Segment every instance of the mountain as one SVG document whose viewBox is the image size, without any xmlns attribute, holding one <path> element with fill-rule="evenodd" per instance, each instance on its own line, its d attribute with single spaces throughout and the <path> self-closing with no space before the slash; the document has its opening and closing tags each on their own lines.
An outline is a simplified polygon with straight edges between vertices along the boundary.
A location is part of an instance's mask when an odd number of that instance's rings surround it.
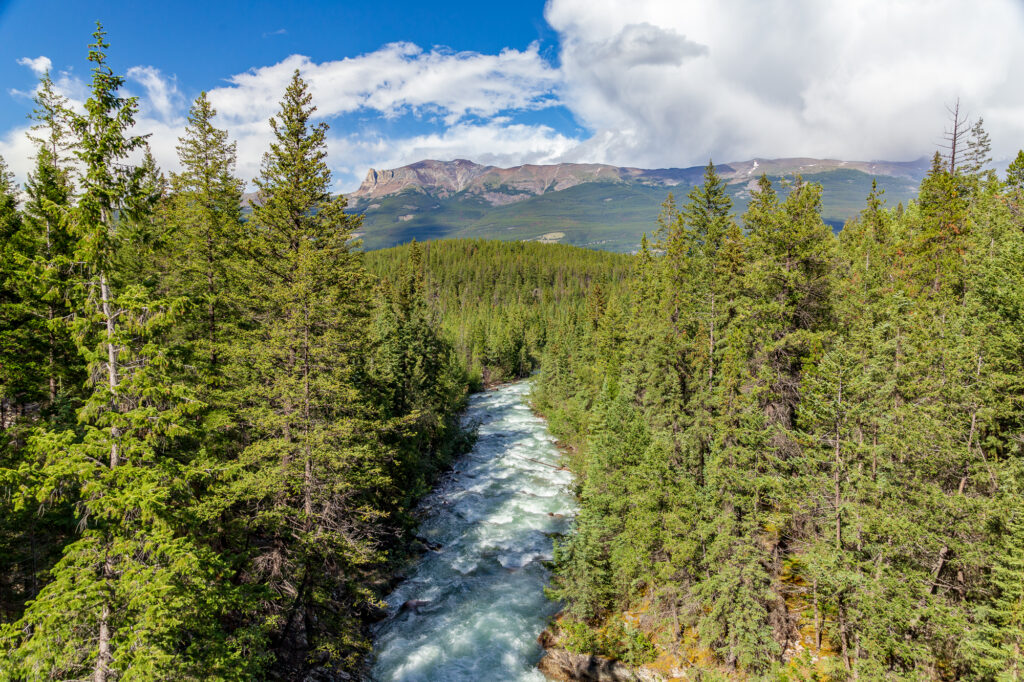
<svg viewBox="0 0 1024 682">
<path fill-rule="evenodd" d="M 381 248 L 411 241 L 450 237 L 471 237 L 559 242 L 617 251 L 632 251 L 638 246 L 642 233 L 654 231 L 661 203 L 671 191 L 681 204 L 690 188 L 702 181 L 704 167 L 649 169 L 591 164 L 525 165 L 502 169 L 462 159 L 451 161 L 426 160 L 391 170 L 370 169 L 360 188 L 348 196 L 352 210 L 365 216 L 360 234 L 367 249 Z M 823 185 L 823 217 L 836 229 L 861 209 L 874 177 L 891 205 L 913 198 L 929 164 L 925 159 L 912 162 L 866 162 L 803 158 L 759 159 L 716 166 L 727 182 L 737 215 L 744 211 L 757 178 L 764 172 L 779 186 L 796 174 Z"/>
</svg>

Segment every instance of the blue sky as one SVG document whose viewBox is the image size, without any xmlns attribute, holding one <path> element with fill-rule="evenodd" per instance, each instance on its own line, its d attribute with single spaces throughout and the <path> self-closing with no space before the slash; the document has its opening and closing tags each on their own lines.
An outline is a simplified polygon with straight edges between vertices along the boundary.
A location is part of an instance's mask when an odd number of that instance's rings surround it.
<svg viewBox="0 0 1024 682">
<path fill-rule="evenodd" d="M 400 1 L 381 3 L 353 2 L 256 2 L 184 0 L 180 2 L 17 0 L 0 3 L 0 79 L 11 88 L 30 90 L 36 78 L 29 70 L 17 64 L 19 57 L 47 55 L 56 70 L 71 69 L 88 72 L 83 60 L 96 20 L 102 21 L 109 34 L 111 64 L 122 71 L 134 65 L 150 64 L 177 76 L 182 89 L 190 96 L 218 84 L 226 77 L 258 65 L 275 63 L 293 54 L 303 54 L 318 62 L 371 52 L 389 42 L 411 42 L 427 48 L 436 45 L 462 51 L 496 53 L 506 47 L 523 48 L 539 40 L 546 58 L 557 59 L 557 36 L 543 19 L 543 1 L 502 4 L 461 1 L 446 3 L 440 12 L 432 3 Z M 0 125 L 9 126 L 21 118 L 12 106 L 0 108 Z"/>
<path fill-rule="evenodd" d="M 127 77 L 126 91 L 141 98 L 140 132 L 150 132 L 154 152 L 165 169 L 175 170 L 174 145 L 191 100 L 204 88 L 221 113 L 220 122 L 239 143 L 239 175 L 253 178 L 269 137 L 267 122 L 292 70 L 298 67 L 309 82 L 324 119 L 330 123 L 330 161 L 339 189 L 352 189 L 371 167 L 391 167 L 425 158 L 467 158 L 497 165 L 569 161 L 662 167 L 784 156 L 906 160 L 930 154 L 942 136 L 946 104 L 960 96 L 972 117 L 983 116 L 999 156 L 1011 156 L 1024 142 L 1024 6 L 1019 0 L 987 0 L 980 10 L 958 0 L 716 0 L 558 0 L 506 3 L 456 2 L 226 2 L 185 0 L 167 3 L 0 0 L 0 99 L 0 152 L 22 177 L 32 152 L 22 137 L 37 72 L 47 66 L 72 101 L 83 100 L 90 67 L 84 59 L 95 19 L 102 19 L 109 35 L 111 65 Z"/>
</svg>

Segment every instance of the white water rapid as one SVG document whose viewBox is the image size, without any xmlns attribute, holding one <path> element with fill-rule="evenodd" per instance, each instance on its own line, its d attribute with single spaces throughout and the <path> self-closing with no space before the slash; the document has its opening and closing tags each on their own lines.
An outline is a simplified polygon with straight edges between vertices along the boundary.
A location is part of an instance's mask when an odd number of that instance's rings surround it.
<svg viewBox="0 0 1024 682">
<path fill-rule="evenodd" d="M 478 439 L 472 451 L 460 458 L 435 491 L 422 501 L 425 517 L 418 535 L 441 548 L 428 553 L 408 572 L 406 580 L 387 598 L 390 616 L 377 627 L 372 678 L 379 682 L 430 682 L 544 680 L 534 667 L 543 653 L 536 639 L 558 607 L 542 594 L 550 575 L 540 562 L 552 559 L 552 534 L 567 532 L 575 506 L 569 490 L 572 475 L 556 468 L 560 458 L 544 421 L 532 413 L 525 402 L 530 383 L 521 382 L 471 397 L 465 420 L 479 422 Z"/>
</svg>

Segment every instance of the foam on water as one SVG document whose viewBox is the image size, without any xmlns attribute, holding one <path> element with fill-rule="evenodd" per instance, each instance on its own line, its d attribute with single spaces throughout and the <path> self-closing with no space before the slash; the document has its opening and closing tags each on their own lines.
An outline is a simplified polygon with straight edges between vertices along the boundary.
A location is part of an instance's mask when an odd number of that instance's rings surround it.
<svg viewBox="0 0 1024 682">
<path fill-rule="evenodd" d="M 543 589 L 550 577 L 541 562 L 552 558 L 552 534 L 566 532 L 576 507 L 568 489 L 572 476 L 545 465 L 558 465 L 559 455 L 543 420 L 532 414 L 524 401 L 530 385 L 526 381 L 472 397 L 465 419 L 480 423 L 476 447 L 454 464 L 451 474 L 420 505 L 429 512 L 418 533 L 443 548 L 425 555 L 388 599 L 390 616 L 376 627 L 373 679 L 382 682 L 457 682 L 463 680 L 544 680 L 534 667 L 543 652 L 535 640 L 559 606 L 545 599 Z M 416 609 L 401 609 L 408 600 L 428 601 Z"/>
</svg>

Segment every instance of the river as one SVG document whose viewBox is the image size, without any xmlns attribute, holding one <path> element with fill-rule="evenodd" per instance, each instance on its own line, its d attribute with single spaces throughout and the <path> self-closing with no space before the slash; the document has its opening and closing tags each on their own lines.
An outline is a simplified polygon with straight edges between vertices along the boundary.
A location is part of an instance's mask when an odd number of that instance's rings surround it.
<svg viewBox="0 0 1024 682">
<path fill-rule="evenodd" d="M 389 617 L 377 626 L 372 676 L 378 682 L 430 682 L 544 680 L 534 667 L 543 653 L 536 639 L 559 606 L 543 596 L 550 575 L 541 562 L 552 559 L 552 534 L 567 532 L 576 505 L 570 493 L 571 474 L 555 468 L 560 457 L 544 421 L 532 413 L 527 404 L 530 382 L 521 382 L 472 396 L 464 420 L 480 423 L 475 448 L 459 459 L 435 491 L 422 500 L 421 511 L 425 514 L 418 535 L 441 548 L 424 555 L 388 599 Z M 413 599 L 424 604 L 402 607 Z"/>
</svg>

